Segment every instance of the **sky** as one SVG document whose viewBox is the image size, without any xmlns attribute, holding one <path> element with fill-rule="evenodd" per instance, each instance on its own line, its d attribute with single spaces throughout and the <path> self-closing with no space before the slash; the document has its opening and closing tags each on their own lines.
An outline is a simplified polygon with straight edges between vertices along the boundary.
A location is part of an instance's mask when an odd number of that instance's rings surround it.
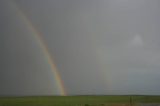
<svg viewBox="0 0 160 106">
<path fill-rule="evenodd" d="M 1 44 L 0 46 L 1 50 L 0 55 L 0 95 L 55 95 L 59 95 L 59 89 L 56 84 L 55 73 L 50 69 L 50 65 L 47 60 L 43 50 L 35 36 L 36 33 L 33 32 L 33 28 L 41 34 L 41 37 L 47 48 L 50 55 L 50 59 L 54 62 L 64 84 L 64 88 L 67 95 L 124 95 L 131 94 L 160 95 L 160 34 L 160 5 L 160 0 L 0 0 L 0 40 Z M 24 18 L 26 18 L 32 26 L 28 25 Z"/>
</svg>

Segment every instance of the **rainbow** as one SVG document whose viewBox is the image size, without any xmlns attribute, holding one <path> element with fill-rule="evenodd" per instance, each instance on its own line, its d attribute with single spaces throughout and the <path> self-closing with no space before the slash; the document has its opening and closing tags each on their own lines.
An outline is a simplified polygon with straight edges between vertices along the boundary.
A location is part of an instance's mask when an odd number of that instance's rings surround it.
<svg viewBox="0 0 160 106">
<path fill-rule="evenodd" d="M 42 37 L 42 34 L 36 29 L 32 23 L 27 17 L 21 9 L 19 9 L 19 8 L 15 2 L 11 2 L 11 3 L 16 9 L 18 13 L 22 18 L 26 25 L 27 26 L 29 27 L 38 43 L 42 50 L 44 55 L 45 56 L 47 61 L 50 66 L 50 68 L 52 71 L 54 75 L 56 82 L 56 84 L 60 93 L 61 97 L 62 96 L 68 95 L 67 94 L 65 90 L 64 83 L 60 75 L 60 73 L 59 73 L 55 63 L 54 62 L 47 46 L 45 43 L 45 42 Z"/>
</svg>

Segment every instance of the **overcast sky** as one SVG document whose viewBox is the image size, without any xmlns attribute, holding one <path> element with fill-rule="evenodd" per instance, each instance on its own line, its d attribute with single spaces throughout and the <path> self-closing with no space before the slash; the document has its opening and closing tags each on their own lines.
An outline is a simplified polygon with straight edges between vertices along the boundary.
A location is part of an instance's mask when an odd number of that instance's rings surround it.
<svg viewBox="0 0 160 106">
<path fill-rule="evenodd" d="M 160 95 L 160 20 L 160 0 L 0 0 L 0 40 L 1 44 L 0 46 L 1 50 L 0 71 L 0 95 L 46 95 L 59 94 L 55 83 L 55 79 L 53 74 L 49 68 L 44 55 L 36 40 L 34 39 L 33 34 L 23 21 L 22 17 L 17 12 L 16 5 L 32 23 L 35 28 L 41 33 L 44 40 L 45 41 L 61 75 L 63 81 L 68 95 L 74 95 L 78 94 L 82 95 L 89 94 L 141 94 Z"/>
</svg>

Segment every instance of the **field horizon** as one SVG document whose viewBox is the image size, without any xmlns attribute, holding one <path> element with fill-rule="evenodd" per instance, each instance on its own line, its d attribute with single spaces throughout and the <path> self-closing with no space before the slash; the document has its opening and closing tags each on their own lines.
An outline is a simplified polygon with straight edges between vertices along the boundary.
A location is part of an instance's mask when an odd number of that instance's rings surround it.
<svg viewBox="0 0 160 106">
<path fill-rule="evenodd" d="M 160 96 L 156 95 L 154 96 L 146 95 L 148 96 L 140 95 L 106 95 L 85 95 L 67 96 L 59 96 L 55 95 L 57 96 L 30 96 L 8 97 L 0 97 L 0 106 L 134 106 L 142 106 L 148 104 L 150 104 L 152 106 L 159 106 L 160 104 Z"/>
</svg>

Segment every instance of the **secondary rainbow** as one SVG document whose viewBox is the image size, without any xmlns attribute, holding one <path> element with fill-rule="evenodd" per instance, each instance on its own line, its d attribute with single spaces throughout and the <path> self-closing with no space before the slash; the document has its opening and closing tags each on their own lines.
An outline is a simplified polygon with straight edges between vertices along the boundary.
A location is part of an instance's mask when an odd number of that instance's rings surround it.
<svg viewBox="0 0 160 106">
<path fill-rule="evenodd" d="M 56 66 L 53 60 L 53 57 L 52 57 L 46 44 L 45 43 L 45 42 L 42 37 L 41 33 L 34 27 L 32 23 L 27 17 L 22 10 L 20 10 L 15 2 L 11 2 L 14 7 L 16 8 L 18 13 L 22 18 L 25 23 L 29 28 L 32 32 L 35 38 L 39 44 L 43 52 L 45 57 L 46 57 L 47 60 L 49 65 L 50 65 L 50 67 L 53 72 L 54 76 L 56 80 L 56 84 L 61 95 L 63 96 L 67 95 L 66 91 L 65 90 L 64 84 L 59 72 L 58 71 Z"/>
</svg>

